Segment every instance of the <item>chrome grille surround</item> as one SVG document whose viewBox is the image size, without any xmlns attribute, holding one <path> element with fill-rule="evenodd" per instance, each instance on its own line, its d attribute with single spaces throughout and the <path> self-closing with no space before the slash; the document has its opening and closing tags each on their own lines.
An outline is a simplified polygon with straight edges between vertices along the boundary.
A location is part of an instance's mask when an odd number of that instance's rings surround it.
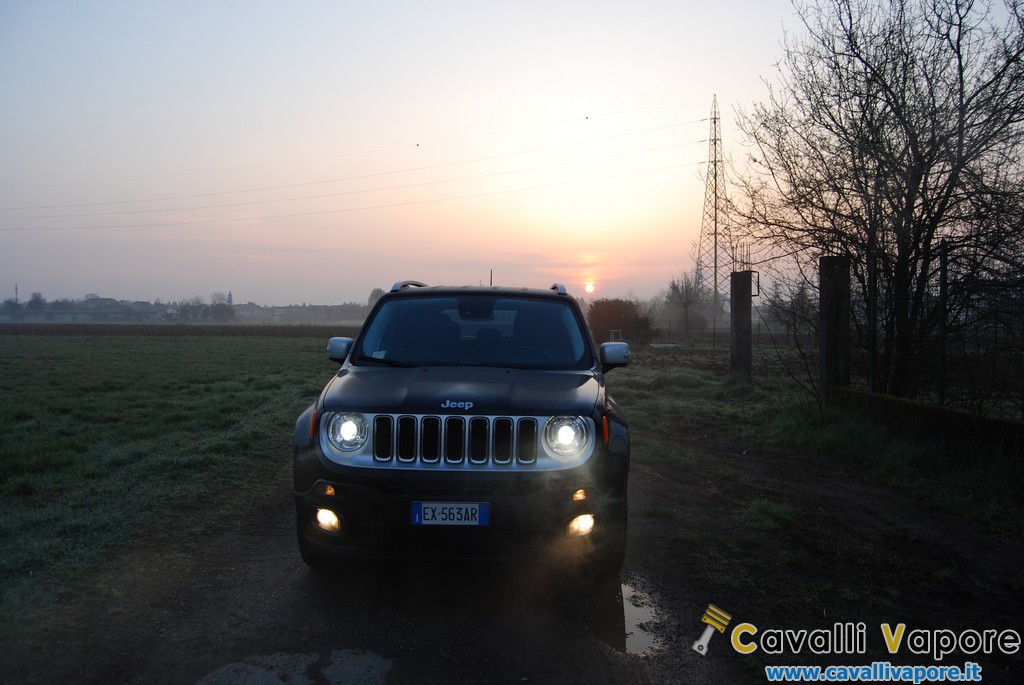
<svg viewBox="0 0 1024 685">
<path fill-rule="evenodd" d="M 469 415 L 367 413 L 363 416 L 370 426 L 369 439 L 363 447 L 353 452 L 344 452 L 334 447 L 327 438 L 326 427 L 332 414 L 321 416 L 319 432 L 321 448 L 328 459 L 340 465 L 376 469 L 442 471 L 505 471 L 518 472 L 563 470 L 584 464 L 594 452 L 596 443 L 594 422 L 588 417 L 581 417 L 587 426 L 587 441 L 580 453 L 568 458 L 556 455 L 545 447 L 543 436 L 544 427 L 550 416 L 491 416 Z"/>
</svg>

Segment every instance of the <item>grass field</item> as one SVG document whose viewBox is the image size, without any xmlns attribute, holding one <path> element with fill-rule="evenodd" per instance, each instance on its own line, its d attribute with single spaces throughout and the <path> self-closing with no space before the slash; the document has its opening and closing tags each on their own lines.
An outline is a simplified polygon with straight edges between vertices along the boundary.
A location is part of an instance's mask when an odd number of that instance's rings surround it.
<svg viewBox="0 0 1024 685">
<path fill-rule="evenodd" d="M 239 505 L 257 494 L 287 486 L 290 469 L 290 434 L 296 416 L 308 405 L 337 366 L 326 360 L 322 338 L 154 336 L 1 336 L 0 344 L 0 540 L 0 615 L 7 616 L 25 601 L 54 601 L 86 569 L 103 557 L 111 547 L 172 535 L 185 538 L 210 520 L 210 512 Z"/>
<path fill-rule="evenodd" d="M 74 583 L 115 549 L 143 545 L 185 544 L 240 511 L 290 492 L 291 432 L 295 417 L 310 403 L 337 366 L 326 359 L 323 337 L 239 337 L 176 335 L 0 335 L 0 580 L 0 636 L 17 629 L 23 608 L 53 603 L 73 591 Z M 758 365 L 752 386 L 726 381 L 727 349 L 676 349 L 636 352 L 632 366 L 611 372 L 608 384 L 629 413 L 636 455 L 687 470 L 690 456 L 674 439 L 673 426 L 684 420 L 690 426 L 798 449 L 868 470 L 877 479 L 981 522 L 989 530 L 1021 531 L 1021 464 L 977 457 L 959 461 L 918 440 L 900 439 L 884 429 L 847 416 L 821 413 L 779 377 L 762 375 L 769 363 Z M 743 510 L 742 520 L 754 530 L 770 532 L 789 525 L 797 513 L 784 502 L 759 497 Z"/>
<path fill-rule="evenodd" d="M 728 348 L 712 348 L 673 348 L 635 353 L 632 366 L 610 373 L 608 382 L 615 395 L 628 409 L 634 443 L 647 456 L 675 461 L 680 468 L 688 468 L 687 454 L 674 442 L 672 424 L 680 421 L 703 426 L 708 431 L 788 447 L 870 474 L 874 480 L 936 507 L 971 519 L 988 532 L 1018 534 L 1024 529 L 1024 462 L 988 446 L 944 444 L 921 435 L 905 434 L 855 415 L 831 408 L 820 409 L 807 393 L 788 380 L 773 350 L 757 350 L 753 383 L 734 383 L 728 376 Z"/>
</svg>

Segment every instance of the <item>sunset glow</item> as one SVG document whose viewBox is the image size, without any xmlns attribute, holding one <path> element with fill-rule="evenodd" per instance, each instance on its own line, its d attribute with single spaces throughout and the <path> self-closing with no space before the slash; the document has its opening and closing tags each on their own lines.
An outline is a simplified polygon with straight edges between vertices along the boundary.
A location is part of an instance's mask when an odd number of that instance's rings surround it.
<svg viewBox="0 0 1024 685">
<path fill-rule="evenodd" d="M 701 8 L 658 0 L 627 6 L 585 3 L 407 4 L 395 7 L 346 3 L 293 7 L 266 3 L 164 4 L 72 3 L 57 13 L 32 2 L 1 10 L 0 138 L 0 299 L 40 291 L 47 299 L 80 298 L 87 293 L 128 300 L 176 299 L 231 290 L 236 301 L 269 304 L 365 301 L 371 290 L 405 278 L 440 284 L 486 284 L 542 287 L 558 281 L 603 297 L 651 296 L 692 266 L 692 251 L 700 230 L 710 105 L 716 93 L 724 111 L 756 100 L 776 55 L 782 21 L 793 13 L 788 0 L 770 0 L 738 10 L 732 4 Z M 732 48 L 710 69 L 695 69 L 719 48 L 713 32 L 679 27 L 729 26 Z M 722 122 L 726 146 L 739 143 L 731 118 Z"/>
</svg>

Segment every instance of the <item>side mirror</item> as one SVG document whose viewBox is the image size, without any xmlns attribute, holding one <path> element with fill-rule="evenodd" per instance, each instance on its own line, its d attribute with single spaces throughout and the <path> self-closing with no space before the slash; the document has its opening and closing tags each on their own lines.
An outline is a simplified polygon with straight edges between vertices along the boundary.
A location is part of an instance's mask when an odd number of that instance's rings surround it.
<svg viewBox="0 0 1024 685">
<path fill-rule="evenodd" d="M 629 344 L 622 342 L 608 342 L 600 344 L 599 357 L 603 372 L 606 372 L 614 368 L 628 365 L 630 360 L 630 353 Z"/>
<path fill-rule="evenodd" d="M 333 337 L 328 340 L 327 347 L 327 356 L 332 361 L 342 364 L 348 356 L 353 344 L 353 339 L 345 337 Z"/>
</svg>

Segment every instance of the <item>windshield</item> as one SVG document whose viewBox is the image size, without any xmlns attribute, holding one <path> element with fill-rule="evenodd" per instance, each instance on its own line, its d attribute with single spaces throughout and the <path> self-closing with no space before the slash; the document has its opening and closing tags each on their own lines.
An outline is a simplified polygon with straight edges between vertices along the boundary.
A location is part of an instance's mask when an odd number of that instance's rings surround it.
<svg viewBox="0 0 1024 685">
<path fill-rule="evenodd" d="M 374 363 L 417 366 L 432 365 L 471 365 L 522 368 L 551 368 L 584 369 L 592 367 L 592 357 L 583 327 L 569 303 L 547 299 L 480 294 L 448 297 L 421 297 L 397 298 L 383 303 L 366 329 L 355 355 L 358 363 Z"/>
</svg>

